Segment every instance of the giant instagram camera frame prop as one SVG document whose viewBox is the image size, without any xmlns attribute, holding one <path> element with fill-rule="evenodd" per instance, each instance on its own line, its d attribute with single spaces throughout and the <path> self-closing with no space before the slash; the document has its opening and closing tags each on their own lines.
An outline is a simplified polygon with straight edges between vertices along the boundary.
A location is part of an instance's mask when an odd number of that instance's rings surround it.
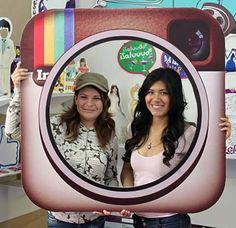
<svg viewBox="0 0 236 228">
<path fill-rule="evenodd" d="M 33 57 L 35 53 L 33 45 L 34 37 L 31 30 L 37 25 L 37 21 L 52 14 L 63 13 L 63 10 L 50 10 L 37 15 L 27 24 L 23 33 L 21 45 L 23 66 L 28 68 L 33 75 L 22 83 L 22 97 L 21 104 L 22 122 L 22 176 L 24 189 L 31 200 L 40 207 L 55 211 L 91 211 L 105 209 L 116 211 L 125 208 L 134 211 L 181 212 L 196 212 L 204 210 L 214 204 L 218 199 L 223 191 L 225 179 L 225 136 L 219 129 L 218 123 L 220 117 L 224 115 L 224 36 L 217 22 L 208 14 L 200 10 L 179 8 L 180 9 L 121 9 L 117 10 L 99 9 L 79 9 L 73 10 L 75 27 L 74 34 L 75 44 L 53 65 L 35 66 Z M 198 108 L 197 131 L 188 153 L 178 166 L 167 175 L 152 183 L 146 185 L 130 188 L 119 188 L 100 185 L 89 180 L 77 173 L 64 162 L 60 157 L 51 133 L 49 118 L 49 107 L 54 85 L 65 66 L 78 54 L 95 45 L 112 40 L 140 40 L 162 49 L 173 56 L 181 63 L 191 82 L 196 98 Z M 209 50 L 207 57 L 203 60 L 191 60 L 170 42 L 170 26 L 177 21 L 189 21 L 193 23 L 201 21 L 207 25 L 208 34 Z M 37 80 L 36 69 L 51 69 L 46 81 Z M 208 191 L 200 191 L 206 187 Z"/>
</svg>

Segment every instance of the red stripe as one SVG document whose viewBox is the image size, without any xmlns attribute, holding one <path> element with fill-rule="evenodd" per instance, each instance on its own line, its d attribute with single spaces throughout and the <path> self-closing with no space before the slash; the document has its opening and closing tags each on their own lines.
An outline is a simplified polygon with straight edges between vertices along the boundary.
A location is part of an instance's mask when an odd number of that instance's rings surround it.
<svg viewBox="0 0 236 228">
<path fill-rule="evenodd" d="M 34 19 L 34 69 L 35 69 L 39 66 L 43 66 L 44 64 L 44 13 L 40 15 L 36 15 Z"/>
</svg>

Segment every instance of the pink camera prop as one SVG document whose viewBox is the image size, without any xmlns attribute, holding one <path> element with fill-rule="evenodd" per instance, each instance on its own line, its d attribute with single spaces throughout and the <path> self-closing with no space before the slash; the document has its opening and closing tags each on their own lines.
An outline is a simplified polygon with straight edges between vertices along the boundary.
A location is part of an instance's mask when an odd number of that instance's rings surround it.
<svg viewBox="0 0 236 228">
<path fill-rule="evenodd" d="M 26 192 L 32 201 L 43 208 L 56 211 L 91 211 L 105 209 L 112 211 L 118 211 L 124 208 L 134 211 L 181 212 L 196 212 L 206 209 L 215 203 L 223 191 L 225 179 L 225 137 L 218 127 L 219 118 L 224 116 L 224 82 L 225 78 L 224 65 L 224 38 L 221 28 L 211 15 L 200 10 L 179 8 L 180 9 L 123 9 L 116 10 L 102 9 L 50 10 L 33 17 L 24 30 L 21 44 L 23 65 L 32 72 L 32 76 L 22 84 L 22 170 L 23 184 Z M 189 151 L 177 167 L 166 175 L 154 182 L 141 186 L 131 188 L 113 187 L 106 186 L 93 182 L 71 168 L 61 156 L 51 132 L 49 107 L 54 87 L 59 76 L 65 67 L 76 56 L 99 44 L 119 40 L 138 40 L 148 43 L 171 56 L 178 62 L 190 81 L 196 102 L 196 117 L 197 130 Z M 207 191 L 200 190 L 207 187 Z"/>
</svg>

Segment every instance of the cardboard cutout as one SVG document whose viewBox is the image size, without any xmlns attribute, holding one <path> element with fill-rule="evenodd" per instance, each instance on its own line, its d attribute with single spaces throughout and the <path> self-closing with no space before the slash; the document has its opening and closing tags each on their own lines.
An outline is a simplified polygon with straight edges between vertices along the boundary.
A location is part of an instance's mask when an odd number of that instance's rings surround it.
<svg viewBox="0 0 236 228">
<path fill-rule="evenodd" d="M 0 96 L 10 96 L 11 93 L 10 88 L 10 75 L 11 65 L 13 61 L 16 56 L 15 47 L 13 42 L 10 38 L 12 33 L 12 29 L 13 29 L 11 21 L 7 18 L 3 17 L 0 17 Z"/>
<path fill-rule="evenodd" d="M 225 174 L 224 134 L 219 130 L 218 123 L 220 117 L 224 115 L 224 36 L 219 25 L 209 14 L 197 9 L 136 9 L 118 10 L 96 9 L 77 9 L 75 10 L 52 10 L 36 15 L 27 25 L 24 31 L 21 44 L 23 65 L 32 72 L 32 77 L 22 83 L 22 147 L 23 154 L 22 161 L 22 170 L 23 184 L 26 192 L 33 202 L 41 207 L 55 211 L 71 211 L 86 210 L 91 211 L 105 209 L 116 211 L 125 208 L 133 211 L 184 212 L 195 212 L 203 210 L 214 204 L 220 196 L 224 188 Z M 196 118 L 197 130 L 192 143 L 188 152 L 178 166 L 166 175 L 151 183 L 133 188 L 111 187 L 102 185 L 90 180 L 79 173 L 70 166 L 61 155 L 53 138 L 50 125 L 50 106 L 55 84 L 63 71 L 73 59 L 79 58 L 97 46 L 112 42 L 138 40 L 153 46 L 160 53 L 165 53 L 173 59 L 172 64 L 176 61 L 187 76 L 194 95 L 196 106 Z M 207 191 L 202 192 L 198 189 L 205 187 L 207 182 Z M 100 58 L 93 51 L 93 58 Z M 121 78 L 119 82 L 126 79 Z M 103 71 L 103 67 L 99 68 Z M 127 82 L 123 81 L 123 85 Z"/>
</svg>

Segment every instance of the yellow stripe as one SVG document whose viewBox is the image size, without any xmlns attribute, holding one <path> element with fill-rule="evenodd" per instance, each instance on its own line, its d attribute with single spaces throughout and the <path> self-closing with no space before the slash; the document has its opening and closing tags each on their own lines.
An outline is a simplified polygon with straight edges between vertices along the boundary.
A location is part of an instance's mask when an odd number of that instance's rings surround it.
<svg viewBox="0 0 236 228">
<path fill-rule="evenodd" d="M 44 25 L 44 63 L 45 65 L 49 65 L 54 64 L 54 15 L 55 14 L 51 13 L 45 16 Z"/>
</svg>

